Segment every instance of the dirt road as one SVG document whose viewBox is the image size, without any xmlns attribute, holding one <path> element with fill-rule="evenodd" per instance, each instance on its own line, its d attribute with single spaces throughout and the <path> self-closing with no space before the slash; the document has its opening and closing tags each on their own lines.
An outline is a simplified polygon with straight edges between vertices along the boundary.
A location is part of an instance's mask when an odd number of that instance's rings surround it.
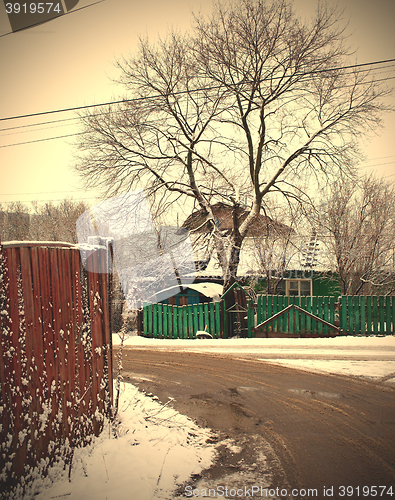
<svg viewBox="0 0 395 500">
<path fill-rule="evenodd" d="M 310 373 L 274 365 L 252 359 L 235 359 L 229 356 L 152 350 L 125 347 L 123 356 L 124 378 L 146 392 L 157 396 L 164 404 L 172 397 L 172 406 L 181 413 L 195 420 L 198 424 L 218 431 L 221 442 L 219 448 L 220 456 L 215 466 L 194 479 L 193 487 L 197 497 L 202 484 L 215 488 L 219 484 L 230 487 L 244 487 L 244 496 L 236 495 L 242 491 L 233 489 L 233 497 L 250 498 L 252 491 L 244 486 L 258 485 L 266 487 L 266 498 L 391 498 L 395 498 L 395 387 L 338 376 Z M 259 491 L 254 489 L 255 496 L 259 498 Z M 179 495 L 186 496 L 185 489 Z"/>
</svg>

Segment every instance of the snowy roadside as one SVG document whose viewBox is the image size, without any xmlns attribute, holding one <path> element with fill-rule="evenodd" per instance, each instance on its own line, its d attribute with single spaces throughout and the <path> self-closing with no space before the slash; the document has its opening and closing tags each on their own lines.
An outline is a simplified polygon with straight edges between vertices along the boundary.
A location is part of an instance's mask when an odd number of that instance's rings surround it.
<svg viewBox="0 0 395 500">
<path fill-rule="evenodd" d="M 23 499 L 47 500 L 57 498 L 63 498 L 73 500 L 127 500 L 134 499 L 142 500 L 161 499 L 166 500 L 172 497 L 175 490 L 193 475 L 210 466 L 215 456 L 215 447 L 210 442 L 214 436 L 210 430 L 197 427 L 191 420 L 175 411 L 167 404 L 159 404 L 154 397 L 142 394 L 137 388 L 130 384 L 122 384 L 119 411 L 120 424 L 116 438 L 107 424 L 99 437 L 86 447 L 75 450 L 70 480 L 68 466 L 65 470 L 63 462 L 52 467 L 47 478 L 37 478 L 27 491 Z"/>
</svg>

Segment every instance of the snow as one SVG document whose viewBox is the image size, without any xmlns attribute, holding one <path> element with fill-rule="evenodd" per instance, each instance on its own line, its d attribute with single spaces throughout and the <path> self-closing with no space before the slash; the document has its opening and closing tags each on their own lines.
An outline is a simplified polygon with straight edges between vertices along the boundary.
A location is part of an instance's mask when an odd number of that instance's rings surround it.
<svg viewBox="0 0 395 500">
<path fill-rule="evenodd" d="M 211 430 L 199 428 L 195 423 L 171 408 L 171 398 L 166 404 L 160 404 L 155 396 L 141 393 L 134 385 L 122 383 L 119 414 L 120 423 L 115 434 L 110 424 L 106 423 L 103 432 L 86 447 L 75 450 L 70 479 L 69 468 L 60 463 L 50 468 L 48 478 L 37 477 L 26 493 L 24 500 L 58 498 L 106 500 L 112 498 L 119 500 L 133 499 L 144 500 L 174 498 L 177 488 L 188 483 L 191 477 L 210 466 L 216 458 L 216 446 L 210 443 L 214 437 Z M 191 340 L 151 339 L 130 335 L 125 342 L 126 349 L 149 349 L 214 353 L 218 355 L 231 355 L 237 358 L 259 360 L 305 370 L 334 373 L 371 379 L 387 384 L 395 383 L 395 337 L 345 337 L 310 339 L 235 339 Z M 229 439 L 229 443 L 222 441 L 230 450 L 237 450 L 236 444 Z M 119 335 L 113 335 L 113 344 L 119 344 Z"/>
<path fill-rule="evenodd" d="M 257 359 L 263 361 L 315 372 L 322 372 L 367 378 L 373 380 L 382 380 L 388 383 L 395 383 L 395 336 L 345 336 L 321 338 L 273 338 L 251 339 L 215 339 L 211 340 L 175 339 L 153 339 L 130 335 L 123 344 L 128 347 L 197 352 L 215 354 L 230 355 L 240 358 Z M 112 339 L 115 346 L 120 343 L 119 336 L 115 334 Z"/>
<path fill-rule="evenodd" d="M 164 405 L 157 402 L 156 398 L 143 394 L 131 384 L 122 384 L 119 411 L 119 425 L 114 436 L 113 427 L 107 422 L 101 435 L 86 447 L 75 450 L 71 472 L 71 476 L 69 481 L 69 467 L 60 462 L 49 470 L 48 478 L 39 477 L 30 485 L 23 499 L 47 500 L 51 498 L 69 498 L 73 500 L 84 500 L 88 499 L 103 500 L 114 498 L 118 500 L 135 499 L 141 500 L 168 499 L 178 486 L 188 481 L 191 476 L 210 466 L 215 456 L 215 449 L 213 445 L 206 442 L 214 436 L 210 430 L 199 428 L 191 420 L 172 409 L 168 403 Z"/>
</svg>

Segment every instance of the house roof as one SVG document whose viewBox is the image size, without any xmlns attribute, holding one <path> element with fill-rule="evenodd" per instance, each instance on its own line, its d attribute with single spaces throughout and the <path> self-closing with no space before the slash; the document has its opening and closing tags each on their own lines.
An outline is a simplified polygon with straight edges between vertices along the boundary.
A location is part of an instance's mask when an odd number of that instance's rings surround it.
<svg viewBox="0 0 395 500">
<path fill-rule="evenodd" d="M 273 232 L 284 234 L 288 234 L 293 232 L 292 228 L 282 223 L 273 220 L 267 216 L 260 214 L 252 223 L 247 234 L 249 236 L 263 236 Z M 223 231 L 230 231 L 233 227 L 233 207 L 219 202 L 211 206 L 215 220 L 219 228 Z M 192 213 L 183 223 L 182 228 L 199 233 L 203 233 L 209 230 L 208 222 L 204 223 L 207 219 L 207 213 L 203 208 Z M 238 224 L 242 224 L 249 214 L 249 210 L 239 206 L 237 209 Z"/>
</svg>

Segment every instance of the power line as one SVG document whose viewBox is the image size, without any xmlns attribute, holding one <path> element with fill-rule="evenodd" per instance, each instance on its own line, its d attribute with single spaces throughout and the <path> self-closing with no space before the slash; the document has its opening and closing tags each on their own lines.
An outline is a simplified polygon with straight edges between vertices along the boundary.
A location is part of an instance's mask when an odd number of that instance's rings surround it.
<svg viewBox="0 0 395 500">
<path fill-rule="evenodd" d="M 1 208 L 1 204 L 5 204 L 20 203 L 24 204 L 37 203 L 54 202 L 58 202 L 67 200 L 67 198 L 60 198 L 60 199 L 30 200 L 13 200 L 1 201 L 0 199 L 0 206 Z M 99 195 L 95 197 L 86 197 L 79 199 L 73 199 L 70 201 L 78 202 L 82 202 L 86 200 L 100 200 L 100 199 Z"/>
<path fill-rule="evenodd" d="M 1 148 L 16 146 L 57 139 L 81 135 L 87 132 L 81 132 L 59 136 L 40 139 L 18 143 L 9 144 L 1 146 L 0 147 Z M 135 101 L 137 100 L 148 99 L 151 97 L 146 97 L 142 98 L 139 98 L 127 100 L 117 101 L 112 102 L 107 104 L 110 104 Z M 384 79 L 360 83 L 362 84 L 371 83 L 375 83 L 381 81 L 385 81 L 395 79 L 395 77 L 391 77 Z M 89 107 L 94 107 L 97 105 L 90 105 L 80 108 L 69 108 L 71 110 L 76 109 L 81 109 Z M 60 110 L 56 111 L 43 112 L 45 113 L 43 114 L 50 113 L 69 111 L 69 110 Z M 41 124 L 50 123 L 55 123 L 63 121 L 67 121 L 65 120 L 57 120 L 49 122 L 44 122 Z M 19 127 L 13 127 L 9 129 L 15 129 L 27 127 L 30 125 L 26 125 Z M 104 114 L 109 114 L 108 113 L 99 113 L 90 116 L 98 116 Z M 0 138 L 4 136 L 11 135 L 13 134 L 2 134 Z M 8 119 L 21 118 L 26 116 L 19 116 L 19 117 L 10 118 Z M 68 120 L 75 120 L 80 118 L 72 118 Z M 351 86 L 355 86 L 353 85 L 346 86 L 341 87 L 343 88 Z M 106 104 L 100 104 L 96 106 L 102 106 Z M 33 115 L 26 115 L 27 118 L 29 116 L 35 116 Z M 48 127 L 51 128 L 59 128 L 57 127 Z M 6 118 L 0 120 L 8 120 Z M 40 131 L 40 129 L 32 131 Z M 7 128 L 2 130 L 8 130 Z M 32 132 L 31 130 L 26 132 Z M 18 135 L 18 132 L 14 133 Z"/>
<path fill-rule="evenodd" d="M 48 121 L 41 122 L 32 124 L 11 127 L 0 129 L 0 132 L 4 132 L 6 131 L 19 129 L 32 127 L 35 126 L 46 125 L 54 123 L 59 123 L 67 121 L 72 121 L 79 120 L 79 117 L 74 117 L 72 118 L 68 118 L 56 120 Z M 7 134 L 2 134 L 5 135 L 9 135 Z"/>
<path fill-rule="evenodd" d="M 82 132 L 78 133 L 70 134 L 54 137 L 52 137 L 41 139 L 40 139 L 18 143 L 11 144 L 0 146 L 0 148 L 4 148 L 14 146 L 24 145 L 29 144 L 46 141 L 49 140 L 53 140 L 80 135 L 84 134 L 86 132 Z"/>
<path fill-rule="evenodd" d="M 31 195 L 50 194 L 59 194 L 66 193 L 64 194 L 73 193 L 80 193 L 84 190 L 82 188 L 81 190 L 73 191 L 60 191 L 42 192 L 22 193 L 0 193 L 0 196 L 20 196 Z"/>
<path fill-rule="evenodd" d="M 24 125 L 4 128 L 0 130 L 0 132 L 3 132 L 12 130 L 16 130 L 24 128 L 28 128 L 36 126 L 58 123 L 69 121 L 73 121 L 80 120 L 80 117 L 74 117 L 72 118 L 68 118 L 56 120 L 47 121 Z M 96 113 L 89 116 L 100 116 L 106 114 L 112 113 L 112 111 L 104 111 L 106 112 Z M 385 67 L 390 67 L 395 69 L 395 64 Z M 126 101 L 114 101 L 114 103 L 123 102 L 128 102 Z M 371 70 L 363 70 L 358 71 L 363 72 L 370 71 Z M 392 76 L 382 80 L 392 79 Z M 2 134 L 0 137 L 4 136 L 10 134 Z M 371 82 L 362 82 L 365 83 L 373 83 Z M 1 120 L 8 120 L 5 118 Z M 382 68 L 376 68 L 379 69 L 384 69 Z M 379 81 L 378 79 L 374 81 Z M 106 105 L 105 103 L 101 105 Z M 350 74 L 352 73 L 347 73 Z M 95 106 L 97 105 L 92 105 Z M 28 116 L 30 115 L 25 115 Z"/>
<path fill-rule="evenodd" d="M 105 102 L 106 103 L 93 104 L 53 110 L 34 113 L 3 118 L 0 118 L 0 121 L 12 120 L 37 116 L 41 116 L 51 114 L 75 111 L 97 107 L 108 106 L 108 105 L 132 102 L 137 102 L 144 100 L 154 99 L 158 96 L 146 96 L 142 97 Z M 390 62 L 395 62 L 395 59 L 386 59 L 388 60 L 375 61 L 371 62 L 333 68 L 330 68 L 318 70 L 314 70 L 303 73 L 297 73 L 292 76 L 309 76 L 307 75 L 336 71 L 343 69 L 349 69 L 369 66 L 387 63 Z M 193 90 L 193 92 L 197 92 L 207 90 L 213 90 L 221 88 L 224 85 L 218 85 L 218 86 L 198 88 Z M 180 95 L 191 92 L 191 90 L 182 90 L 184 91 L 173 92 L 168 95 Z M 271 79 L 282 79 L 284 76 L 274 77 Z M 393 79 L 392 77 L 379 80 L 378 81 Z M 234 85 L 236 86 L 246 84 L 242 82 Z M 374 83 L 374 81 L 370 82 L 363 82 L 364 84 L 369 83 Z"/>
</svg>

